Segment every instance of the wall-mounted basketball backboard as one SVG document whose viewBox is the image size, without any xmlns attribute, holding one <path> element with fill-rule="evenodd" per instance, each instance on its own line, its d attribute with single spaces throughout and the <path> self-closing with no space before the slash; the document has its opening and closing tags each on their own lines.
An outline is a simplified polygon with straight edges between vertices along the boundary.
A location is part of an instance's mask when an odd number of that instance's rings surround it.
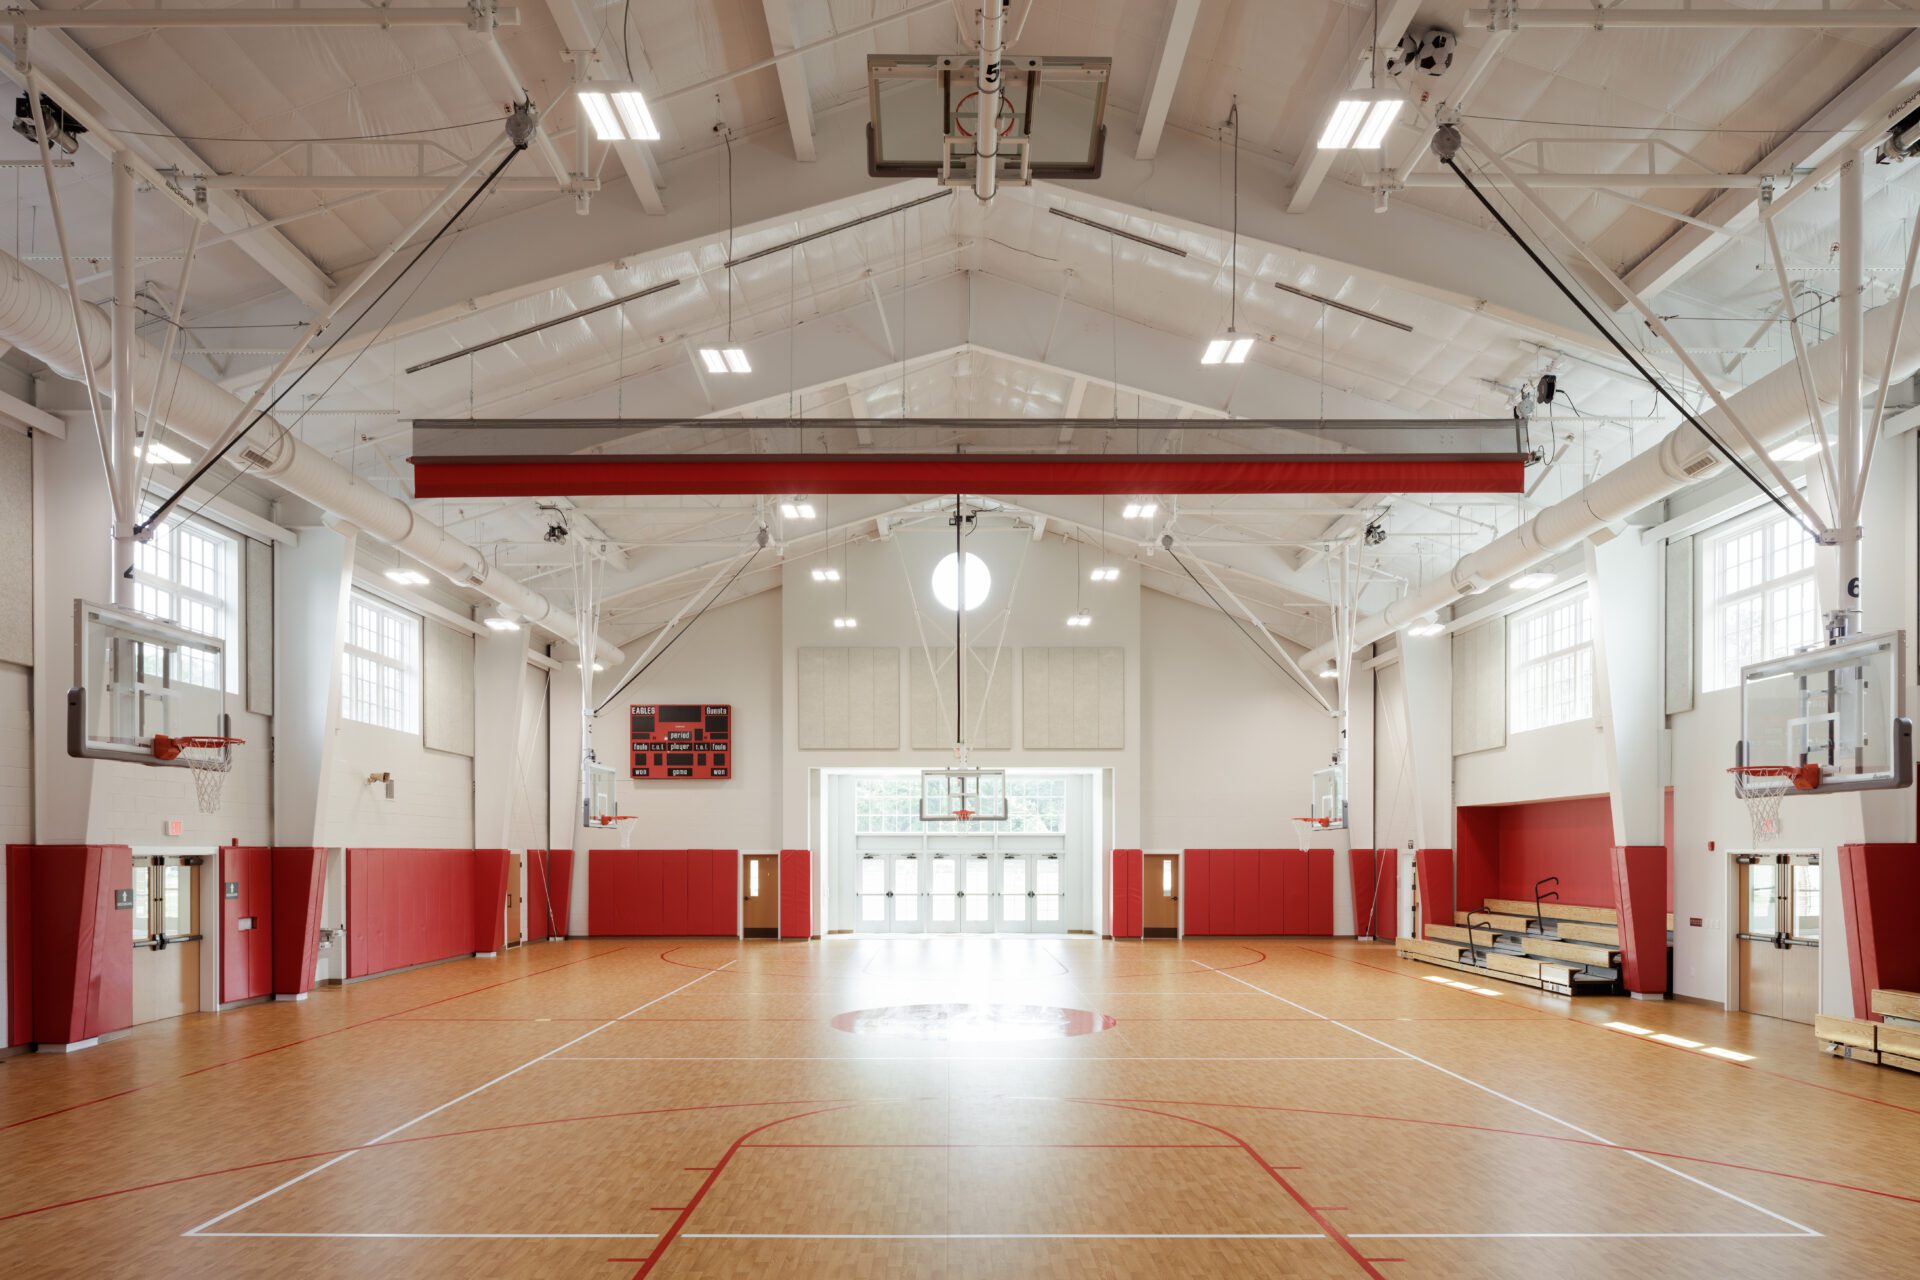
<svg viewBox="0 0 1920 1280">
<path fill-rule="evenodd" d="M 973 131 L 977 126 L 976 88 L 978 57 L 969 55 L 874 55 L 868 55 L 869 102 L 868 165 L 872 177 L 934 177 L 950 185 L 971 185 L 974 159 Z M 1010 57 L 1003 61 L 998 161 L 1000 183 L 1026 185 L 1036 178 L 1054 180 L 1099 178 L 1103 161 L 1106 130 L 1104 118 L 1112 59 L 1101 57 Z"/>
<path fill-rule="evenodd" d="M 1792 777 L 1746 778 L 1739 783 L 1744 795 L 1772 788 L 1791 794 L 1819 791 L 1902 788 L 1913 782 L 1912 728 L 1904 707 L 1905 633 L 1896 631 L 1866 636 L 1743 667 L 1740 686 L 1742 725 L 1736 766 L 1820 766 L 1818 787 L 1796 789 Z"/>
<path fill-rule="evenodd" d="M 157 758 L 152 747 L 155 735 L 182 738 L 225 736 L 229 732 L 226 708 L 226 655 L 222 639 L 191 631 L 167 619 L 122 607 L 75 601 L 75 674 L 68 696 L 68 751 L 73 756 L 185 768 L 186 757 Z"/>
<path fill-rule="evenodd" d="M 1312 817 L 1325 824 L 1325 828 L 1340 829 L 1347 827 L 1348 816 L 1345 789 L 1345 769 L 1336 764 L 1315 771 L 1312 777 Z"/>
<path fill-rule="evenodd" d="M 583 761 L 582 791 L 583 815 L 583 827 L 604 827 L 619 816 L 617 797 L 618 772 L 613 766 L 601 764 L 592 758 Z"/>
</svg>

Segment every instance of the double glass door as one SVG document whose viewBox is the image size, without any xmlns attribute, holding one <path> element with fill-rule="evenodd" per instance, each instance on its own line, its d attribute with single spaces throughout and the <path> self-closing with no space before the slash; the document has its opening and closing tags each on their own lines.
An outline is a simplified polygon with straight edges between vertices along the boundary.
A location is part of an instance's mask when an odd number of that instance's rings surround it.
<svg viewBox="0 0 1920 1280">
<path fill-rule="evenodd" d="M 1820 868 L 1817 854 L 1739 854 L 1740 926 L 1736 943 L 1739 952 L 1740 1006 L 1746 1012 L 1811 1024 L 1818 1007 L 1820 910 Z"/>
<path fill-rule="evenodd" d="M 862 932 L 914 933 L 927 932 L 1059 932 L 1063 930 L 1063 858 L 1059 852 L 931 850 L 863 853 L 859 860 L 859 927 Z"/>
</svg>

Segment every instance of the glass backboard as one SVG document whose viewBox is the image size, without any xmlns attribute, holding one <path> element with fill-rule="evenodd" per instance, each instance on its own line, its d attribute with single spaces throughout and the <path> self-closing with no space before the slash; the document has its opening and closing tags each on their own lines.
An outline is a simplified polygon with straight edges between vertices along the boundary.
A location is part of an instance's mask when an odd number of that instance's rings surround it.
<svg viewBox="0 0 1920 1280">
<path fill-rule="evenodd" d="M 920 818 L 924 822 L 1006 821 L 1009 815 L 1005 770 L 964 768 L 958 769 L 922 771 Z"/>
<path fill-rule="evenodd" d="M 970 183 L 973 147 L 961 144 L 977 130 L 977 57 L 961 55 L 874 55 L 868 55 L 870 122 L 868 130 L 869 173 L 876 177 L 939 177 L 951 182 Z M 1034 179 L 1087 179 L 1100 177 L 1105 143 L 1104 115 L 1112 59 L 1099 57 L 1008 57 L 1003 62 L 999 157 L 1001 182 L 1023 183 Z"/>
<path fill-rule="evenodd" d="M 582 793 L 583 799 L 583 827 L 603 827 L 619 816 L 617 801 L 618 772 L 612 767 L 588 758 L 583 761 Z"/>
<path fill-rule="evenodd" d="M 1842 642 L 1741 668 L 1741 737 L 1736 765 L 1820 765 L 1820 791 L 1898 788 L 1911 785 L 1913 773 L 1911 724 L 1904 715 L 1904 633 L 1896 631 L 1850 638 Z M 1766 789 L 1791 790 L 1791 778 L 1747 778 L 1741 786 L 1748 795 Z"/>
<path fill-rule="evenodd" d="M 1312 817 L 1322 821 L 1330 828 L 1339 829 L 1347 825 L 1347 805 L 1345 789 L 1345 769 L 1336 764 L 1315 771 L 1312 777 Z"/>
<path fill-rule="evenodd" d="M 158 760 L 151 751 L 155 734 L 173 738 L 227 735 L 225 643 L 218 637 L 192 631 L 164 618 L 123 607 L 75 601 L 75 670 L 68 696 L 68 753 L 79 757 L 122 760 L 152 765 L 185 766 L 185 759 Z"/>
</svg>

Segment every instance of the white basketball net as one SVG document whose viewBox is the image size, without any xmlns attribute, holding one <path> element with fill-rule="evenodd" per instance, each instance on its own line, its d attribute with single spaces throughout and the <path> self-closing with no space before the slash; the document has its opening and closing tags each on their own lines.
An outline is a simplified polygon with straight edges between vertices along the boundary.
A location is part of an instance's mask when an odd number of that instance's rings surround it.
<svg viewBox="0 0 1920 1280">
<path fill-rule="evenodd" d="M 1785 790 L 1762 790 L 1757 792 L 1745 792 L 1742 797 L 1749 811 L 1752 841 L 1757 844 L 1771 843 L 1780 832 L 1779 813 Z"/>
<path fill-rule="evenodd" d="M 1331 822 L 1315 817 L 1294 817 L 1292 823 L 1296 832 L 1297 847 L 1304 850 L 1310 848 L 1313 838 L 1326 830 Z"/>
<path fill-rule="evenodd" d="M 231 756 L 224 747 L 200 748 L 182 748 L 181 756 L 193 776 L 198 808 L 203 813 L 211 814 L 218 811 L 225 777 L 231 768 Z"/>
</svg>

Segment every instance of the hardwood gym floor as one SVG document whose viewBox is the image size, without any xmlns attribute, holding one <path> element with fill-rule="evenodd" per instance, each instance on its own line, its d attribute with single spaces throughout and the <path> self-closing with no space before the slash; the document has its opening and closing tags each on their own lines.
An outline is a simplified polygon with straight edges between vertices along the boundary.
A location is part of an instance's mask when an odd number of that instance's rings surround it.
<svg viewBox="0 0 1920 1280">
<path fill-rule="evenodd" d="M 462 961 L 315 994 L 311 1000 L 158 1023 L 77 1056 L 21 1056 L 0 1063 L 0 1269 L 11 1275 L 1069 1277 L 1912 1276 L 1920 1253 L 1920 1077 L 1821 1058 L 1807 1028 L 1683 1004 L 1559 999 L 1504 985 L 1488 996 L 1430 981 L 1440 970 L 1396 961 L 1389 946 L 1317 941 L 1103 943 L 1085 939 L 918 938 L 806 944 L 595 940 L 521 948 L 496 961 Z M 1602 1027 L 1611 1018 L 1755 1056 L 1740 1064 Z M 1001 1005 L 999 1017 L 942 1017 L 940 1010 L 841 1018 L 852 1011 L 944 1004 Z"/>
</svg>

